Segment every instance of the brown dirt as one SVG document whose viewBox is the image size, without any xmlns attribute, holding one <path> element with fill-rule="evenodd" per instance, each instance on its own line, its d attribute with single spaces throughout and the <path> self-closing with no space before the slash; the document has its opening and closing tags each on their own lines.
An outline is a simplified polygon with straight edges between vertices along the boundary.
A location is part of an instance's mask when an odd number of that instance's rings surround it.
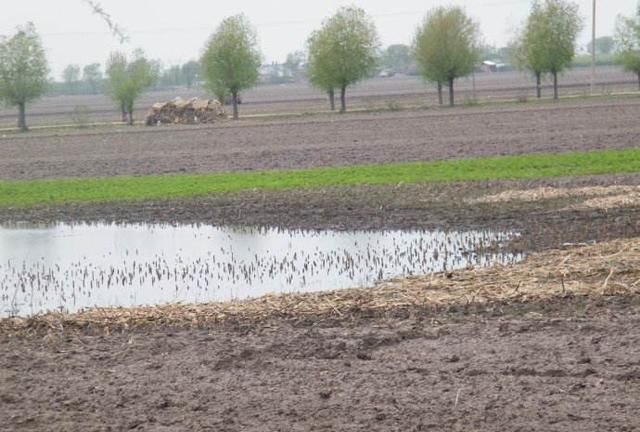
<svg viewBox="0 0 640 432">
<path fill-rule="evenodd" d="M 634 431 L 640 428 L 637 412 L 640 407 L 640 304 L 637 296 L 592 299 L 580 297 L 519 305 L 505 304 L 459 308 L 398 317 L 264 322 L 260 324 L 239 322 L 197 330 L 157 329 L 104 336 L 72 333 L 41 338 L 0 340 L 0 422 L 10 430 L 38 431 L 43 430 L 89 431 L 129 430 L 212 431 L 317 430 L 366 431 L 487 430 L 518 431 Z"/>
<path fill-rule="evenodd" d="M 590 103 L 568 103 L 490 108 L 485 107 L 338 116 L 315 117 L 308 119 L 240 123 L 191 128 L 142 128 L 63 134 L 12 136 L 0 140 L 0 179 L 27 179 L 180 173 L 296 168 L 448 159 L 542 152 L 625 148 L 637 146 L 640 125 L 636 120 L 640 114 L 640 99 L 601 100 Z"/>
</svg>

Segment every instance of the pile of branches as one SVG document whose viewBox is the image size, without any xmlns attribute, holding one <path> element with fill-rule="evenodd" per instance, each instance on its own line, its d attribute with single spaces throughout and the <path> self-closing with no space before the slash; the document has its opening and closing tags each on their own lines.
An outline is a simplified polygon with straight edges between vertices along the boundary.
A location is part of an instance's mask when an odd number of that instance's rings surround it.
<svg viewBox="0 0 640 432">
<path fill-rule="evenodd" d="M 216 121 L 227 117 L 226 113 L 222 105 L 219 101 L 206 99 L 193 98 L 187 101 L 180 99 L 168 102 L 160 102 L 153 104 L 146 117 L 145 121 L 147 126 L 154 126 L 162 124 L 201 124 L 212 123 Z"/>
</svg>

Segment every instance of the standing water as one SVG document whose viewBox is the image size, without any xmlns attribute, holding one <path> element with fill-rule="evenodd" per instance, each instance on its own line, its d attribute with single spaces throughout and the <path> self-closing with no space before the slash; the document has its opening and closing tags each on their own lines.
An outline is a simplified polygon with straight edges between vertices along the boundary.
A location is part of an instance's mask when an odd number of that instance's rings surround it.
<svg viewBox="0 0 640 432">
<path fill-rule="evenodd" d="M 520 260 L 522 256 L 496 252 L 500 245 L 517 235 L 509 232 L 477 231 L 454 232 L 434 231 L 358 231 L 354 232 L 312 231 L 227 227 L 195 226 L 79 224 L 31 225 L 20 224 L 0 227 L 0 316 L 25 316 L 53 310 L 75 312 L 85 308 L 221 301 L 254 297 L 270 293 L 307 292 L 352 287 L 368 287 L 383 279 L 498 263 L 510 263 Z"/>
</svg>

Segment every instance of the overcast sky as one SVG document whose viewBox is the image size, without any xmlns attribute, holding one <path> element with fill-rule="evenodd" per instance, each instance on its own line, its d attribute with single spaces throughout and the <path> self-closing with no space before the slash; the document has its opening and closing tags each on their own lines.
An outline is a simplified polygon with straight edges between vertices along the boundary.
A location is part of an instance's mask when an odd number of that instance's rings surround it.
<svg viewBox="0 0 640 432">
<path fill-rule="evenodd" d="M 249 0 L 222 1 L 218 0 L 103 0 L 99 1 L 116 23 L 124 29 L 131 41 L 123 46 L 110 34 L 106 25 L 82 0 L 20 0 L 3 2 L 0 18 L 0 34 L 8 35 L 14 32 L 16 26 L 32 20 L 42 37 L 54 75 L 59 78 L 62 69 L 69 64 L 84 65 L 95 62 L 104 63 L 110 51 L 118 49 L 129 51 L 141 47 L 149 57 L 160 59 L 165 65 L 180 64 L 198 57 L 206 40 L 224 17 L 242 12 L 246 14 L 258 31 L 260 45 L 266 62 L 283 61 L 288 53 L 302 48 L 309 33 L 320 26 L 323 19 L 332 14 L 339 6 L 356 5 L 365 9 L 375 20 L 383 45 L 398 43 L 410 43 L 414 31 L 428 9 L 438 5 L 461 5 L 480 23 L 484 40 L 488 43 L 500 46 L 509 41 L 514 31 L 527 15 L 532 0 L 354 0 L 350 1 L 330 0 L 321 2 L 294 0 L 267 1 Z M 617 14 L 632 15 L 638 0 L 598 0 L 598 35 L 612 34 Z M 579 41 L 583 44 L 589 40 L 592 0 L 577 0 L 587 24 L 586 29 Z"/>
</svg>

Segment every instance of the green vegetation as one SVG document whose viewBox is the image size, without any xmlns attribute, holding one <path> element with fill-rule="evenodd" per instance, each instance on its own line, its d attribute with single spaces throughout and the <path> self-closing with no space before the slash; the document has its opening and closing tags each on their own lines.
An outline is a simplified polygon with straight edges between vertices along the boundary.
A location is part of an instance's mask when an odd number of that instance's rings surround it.
<svg viewBox="0 0 640 432">
<path fill-rule="evenodd" d="M 604 36 L 596 38 L 595 43 L 595 50 L 596 54 L 612 54 L 615 48 L 616 44 L 615 39 L 611 36 Z M 593 46 L 593 42 L 589 42 L 587 46 L 587 52 L 592 53 L 594 48 Z"/>
<path fill-rule="evenodd" d="M 307 41 L 309 54 L 308 65 L 308 74 L 311 84 L 329 93 L 332 106 L 334 109 L 334 89 L 340 89 L 341 101 L 341 113 L 346 112 L 346 88 L 367 77 L 374 72 L 378 61 L 379 39 L 375 25 L 372 20 L 363 9 L 352 7 L 343 7 L 338 10 L 335 15 L 325 21 L 321 30 L 313 32 Z"/>
<path fill-rule="evenodd" d="M 41 97 L 45 92 L 48 84 L 47 77 L 49 70 L 45 52 L 40 39 L 32 23 L 28 23 L 25 27 L 19 28 L 16 34 L 10 38 L 0 37 L 0 101 L 4 101 L 9 106 L 18 106 L 18 128 L 22 131 L 28 131 L 25 112 L 27 103 L 31 102 Z"/>
<path fill-rule="evenodd" d="M 418 29 L 414 38 L 413 53 L 422 76 L 427 80 L 437 84 L 439 103 L 443 104 L 442 89 L 443 84 L 448 85 L 450 106 L 454 106 L 454 80 L 472 73 L 479 57 L 478 42 L 480 38 L 478 24 L 466 15 L 465 11 L 459 7 L 437 7 L 429 12 L 422 24 Z"/>
<path fill-rule="evenodd" d="M 238 95 L 241 90 L 252 87 L 257 84 L 259 77 L 259 71 L 262 57 L 258 47 L 256 32 L 245 16 L 241 14 L 224 19 L 206 45 L 201 61 L 203 77 L 207 86 L 217 97 L 224 104 L 224 93 L 228 92 L 232 97 L 233 109 L 233 118 L 238 120 Z"/>
<path fill-rule="evenodd" d="M 144 53 L 140 50 L 135 50 L 132 62 L 129 62 L 125 54 L 120 52 L 115 52 L 111 54 L 107 64 L 108 87 L 109 93 L 112 98 L 118 105 L 120 109 L 122 117 L 122 121 L 127 122 L 130 126 L 134 124 L 133 112 L 135 102 L 145 90 L 150 87 L 157 81 L 158 75 L 157 68 L 149 61 L 144 57 Z"/>
<path fill-rule="evenodd" d="M 531 155 L 379 165 L 321 168 L 285 171 L 239 172 L 197 175 L 94 178 L 28 181 L 0 181 L 0 207 L 24 207 L 70 203 L 107 202 L 177 198 L 256 189 L 270 190 L 340 186 L 433 182 L 472 181 L 499 179 L 523 179 L 547 177 L 589 175 L 640 172 L 640 148 L 618 151 L 605 151 Z"/>
<path fill-rule="evenodd" d="M 571 64 L 571 68 L 590 67 L 592 63 L 592 56 L 589 54 L 580 54 L 575 56 Z M 613 66 L 616 62 L 616 54 L 597 54 L 595 62 L 596 66 Z"/>
<path fill-rule="evenodd" d="M 389 71 L 396 73 L 405 73 L 409 70 L 412 61 L 411 52 L 411 47 L 403 44 L 395 44 L 387 47 L 383 52 L 381 56 L 380 62 L 383 67 Z"/>
<path fill-rule="evenodd" d="M 579 14 L 578 4 L 564 0 L 535 0 L 522 32 L 516 43 L 515 62 L 520 68 L 530 70 L 536 76 L 537 86 L 537 97 L 541 98 L 541 78 L 543 73 L 551 73 L 554 83 L 554 99 L 558 100 L 558 74 L 571 65 L 575 55 L 577 37 L 583 27 L 583 21 Z"/>
<path fill-rule="evenodd" d="M 80 74 L 81 70 L 79 65 L 70 64 L 63 70 L 62 74 L 62 78 L 68 94 L 76 94 L 78 91 L 78 87 L 80 83 Z"/>
<path fill-rule="evenodd" d="M 640 24 L 638 20 L 640 16 L 640 6 L 637 17 L 632 17 L 618 16 L 616 26 L 616 40 L 618 45 L 619 51 L 616 56 L 616 62 L 622 65 L 625 70 L 636 75 L 638 79 L 638 83 L 640 86 Z"/>
</svg>

